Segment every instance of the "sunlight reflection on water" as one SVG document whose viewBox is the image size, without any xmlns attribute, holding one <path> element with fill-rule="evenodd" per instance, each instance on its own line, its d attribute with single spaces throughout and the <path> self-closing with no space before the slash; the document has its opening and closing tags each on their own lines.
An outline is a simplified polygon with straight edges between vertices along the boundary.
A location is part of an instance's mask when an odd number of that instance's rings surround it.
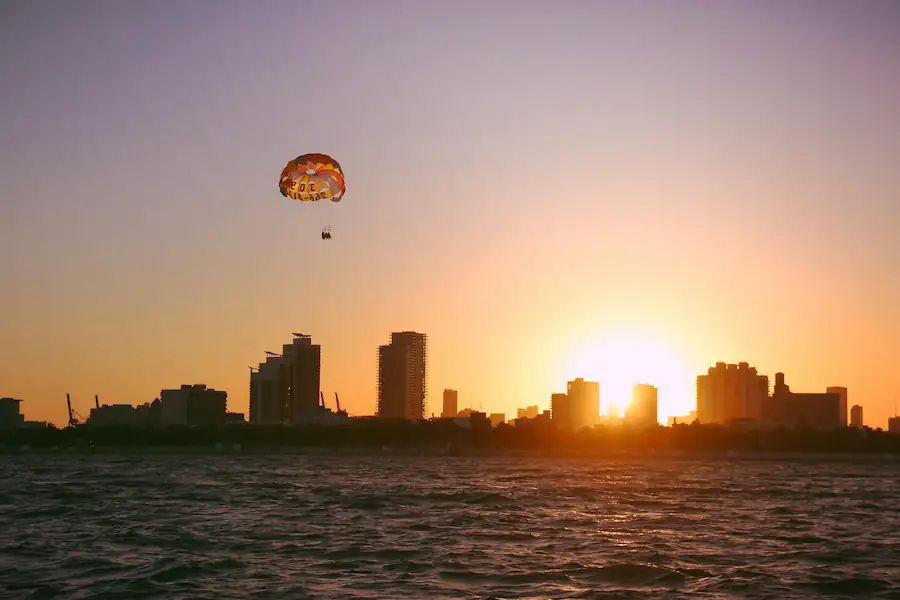
<svg viewBox="0 0 900 600">
<path fill-rule="evenodd" d="M 618 597 L 717 597 L 747 594 L 790 598 L 856 594 L 869 599 L 900 595 L 900 510 L 895 499 L 900 495 L 897 465 L 871 462 L 673 461 L 638 462 L 581 460 L 296 456 L 292 455 L 200 456 L 8 455 L 0 457 L 0 589 L 4 598 L 49 597 L 86 598 L 98 594 L 127 598 L 142 596 L 232 598 L 591 598 L 595 593 L 616 591 Z"/>
</svg>

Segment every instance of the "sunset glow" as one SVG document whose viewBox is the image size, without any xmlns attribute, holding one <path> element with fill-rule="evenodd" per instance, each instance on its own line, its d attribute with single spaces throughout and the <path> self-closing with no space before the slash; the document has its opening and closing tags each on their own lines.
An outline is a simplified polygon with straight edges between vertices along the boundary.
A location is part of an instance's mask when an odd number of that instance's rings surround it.
<svg viewBox="0 0 900 600">
<path fill-rule="evenodd" d="M 665 424 L 668 417 L 685 415 L 694 407 L 695 399 L 692 370 L 678 355 L 674 349 L 648 334 L 612 331 L 595 342 L 573 350 L 569 371 L 571 378 L 579 377 L 600 382 L 601 414 L 607 415 L 611 404 L 617 406 L 624 416 L 631 397 L 632 387 L 635 383 L 649 383 L 658 389 L 659 422 Z"/>
</svg>

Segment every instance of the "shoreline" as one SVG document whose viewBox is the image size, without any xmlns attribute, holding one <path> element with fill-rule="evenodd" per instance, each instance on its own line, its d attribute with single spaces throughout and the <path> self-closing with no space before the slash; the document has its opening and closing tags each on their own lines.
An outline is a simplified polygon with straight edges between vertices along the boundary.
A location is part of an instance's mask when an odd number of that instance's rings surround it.
<svg viewBox="0 0 900 600">
<path fill-rule="evenodd" d="M 394 448 L 335 447 L 271 446 L 159 446 L 37 447 L 0 448 L 0 457 L 41 455 L 118 456 L 206 455 L 240 457 L 263 455 L 285 455 L 335 457 L 419 457 L 423 458 L 546 459 L 624 461 L 686 461 L 707 460 L 737 462 L 750 461 L 850 462 L 854 461 L 900 463 L 900 455 L 874 452 L 792 452 L 774 451 L 770 452 L 728 451 L 575 451 L 480 449 L 462 449 L 451 451 L 435 448 L 400 447 Z"/>
</svg>

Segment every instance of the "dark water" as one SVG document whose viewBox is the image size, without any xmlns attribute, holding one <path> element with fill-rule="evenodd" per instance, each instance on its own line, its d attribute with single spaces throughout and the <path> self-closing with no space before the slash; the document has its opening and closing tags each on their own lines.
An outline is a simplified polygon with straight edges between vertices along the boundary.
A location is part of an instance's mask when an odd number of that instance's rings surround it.
<svg viewBox="0 0 900 600">
<path fill-rule="evenodd" d="M 600 461 L 596 460 L 268 456 L 158 456 L 134 457 L 43 455 L 0 456 L 0 598 L 266 598 L 741 598 L 900 597 L 900 468 L 897 463 L 729 461 Z"/>
</svg>

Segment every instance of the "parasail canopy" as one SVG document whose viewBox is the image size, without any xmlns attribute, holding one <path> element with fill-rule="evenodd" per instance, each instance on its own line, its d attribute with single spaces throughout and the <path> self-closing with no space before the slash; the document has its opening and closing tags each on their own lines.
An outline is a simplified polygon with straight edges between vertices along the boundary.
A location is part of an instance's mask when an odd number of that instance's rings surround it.
<svg viewBox="0 0 900 600">
<path fill-rule="evenodd" d="M 345 193 L 345 184 L 343 172 L 338 162 L 330 156 L 323 154 L 314 153 L 302 155 L 288 162 L 281 174 L 279 188 L 282 195 L 291 199 L 306 202 L 328 199 L 334 202 L 339 202 Z"/>
</svg>

